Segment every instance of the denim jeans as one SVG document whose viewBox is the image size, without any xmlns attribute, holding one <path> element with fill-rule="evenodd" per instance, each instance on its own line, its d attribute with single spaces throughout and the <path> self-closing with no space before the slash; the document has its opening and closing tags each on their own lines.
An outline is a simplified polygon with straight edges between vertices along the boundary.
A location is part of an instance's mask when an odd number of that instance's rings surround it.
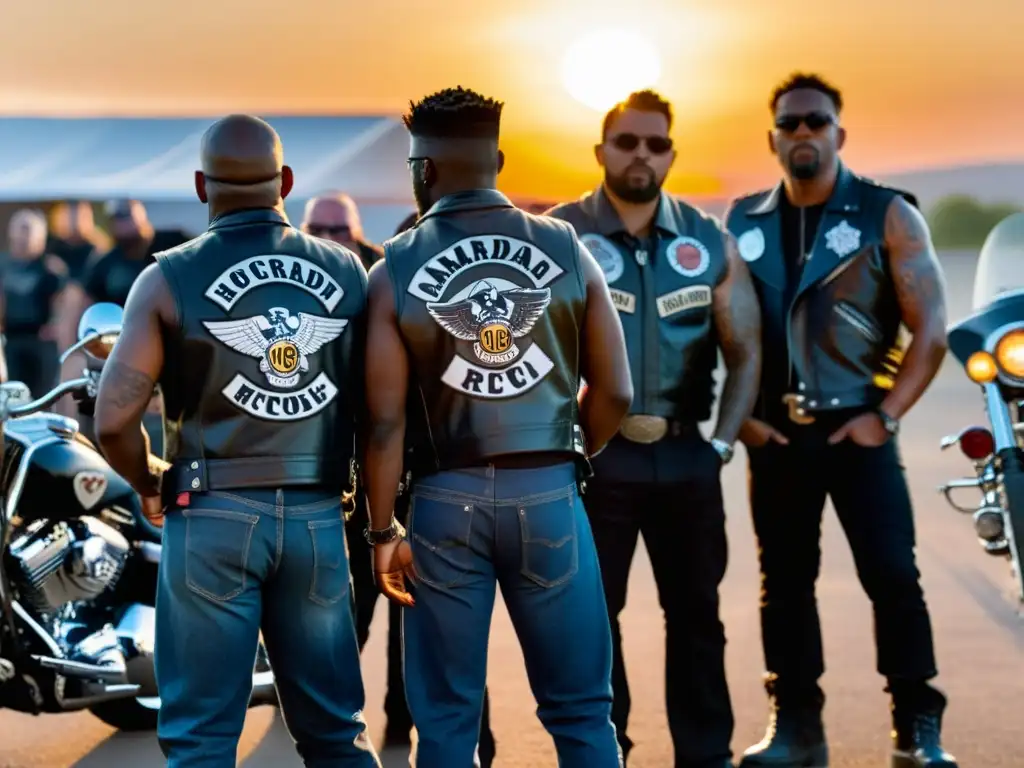
<svg viewBox="0 0 1024 768">
<path fill-rule="evenodd" d="M 573 463 L 533 469 L 504 469 L 491 466 L 439 473 L 419 479 L 413 487 L 408 529 L 419 580 L 414 587 L 415 607 L 403 609 L 404 665 L 407 699 L 418 734 L 416 768 L 468 768 L 475 764 L 486 675 L 488 638 L 497 584 L 501 591 L 522 648 L 539 718 L 554 740 L 560 766 L 564 768 L 619 768 L 620 758 L 611 715 L 611 634 L 593 538 L 578 491 Z"/>
<path fill-rule="evenodd" d="M 166 511 L 157 598 L 156 675 L 162 701 L 157 734 L 169 768 L 233 768 L 250 696 L 254 661 L 261 630 L 273 671 L 285 721 L 305 765 L 310 768 L 368 768 L 381 766 L 367 735 L 363 717 L 364 693 L 349 595 L 349 576 L 339 495 L 322 490 L 283 489 L 192 494 L 188 508 L 172 507 Z"/>
</svg>

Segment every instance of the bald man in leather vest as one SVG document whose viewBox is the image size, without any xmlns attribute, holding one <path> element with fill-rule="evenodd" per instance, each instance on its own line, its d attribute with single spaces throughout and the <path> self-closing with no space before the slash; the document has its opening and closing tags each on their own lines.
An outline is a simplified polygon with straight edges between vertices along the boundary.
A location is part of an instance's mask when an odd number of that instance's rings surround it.
<svg viewBox="0 0 1024 768">
<path fill-rule="evenodd" d="M 294 181 L 273 127 L 254 117 L 235 114 L 215 123 L 202 138 L 202 170 L 196 173 L 196 193 L 209 207 L 210 227 L 203 236 L 162 254 L 139 275 L 126 302 L 123 333 L 103 372 L 96 405 L 96 432 L 109 463 L 141 494 L 148 517 L 165 528 L 157 598 L 156 672 L 161 696 L 158 736 L 169 767 L 233 768 L 252 686 L 253 663 L 261 631 L 288 728 L 308 768 L 380 768 L 362 717 L 365 700 L 350 602 L 341 495 L 355 463 L 356 427 L 364 399 L 366 275 L 356 256 L 338 245 L 300 233 L 283 216 L 283 202 Z M 141 419 L 157 381 L 164 394 L 170 468 L 162 478 L 151 473 Z"/>
</svg>

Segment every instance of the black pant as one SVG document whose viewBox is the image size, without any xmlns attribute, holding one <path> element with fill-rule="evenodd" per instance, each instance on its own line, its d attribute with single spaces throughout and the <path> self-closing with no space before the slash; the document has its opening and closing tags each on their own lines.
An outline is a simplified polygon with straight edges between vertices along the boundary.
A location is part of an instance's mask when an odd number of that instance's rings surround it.
<svg viewBox="0 0 1024 768">
<path fill-rule="evenodd" d="M 795 707 L 821 706 L 825 698 L 817 682 L 825 670 L 815 589 L 820 563 L 820 528 L 826 496 L 830 497 L 852 550 L 859 580 L 873 605 L 878 671 L 888 679 L 895 698 L 904 689 L 909 697 L 939 698 L 925 681 L 937 675 L 931 627 L 915 561 L 915 533 L 911 502 L 895 437 L 879 447 L 862 447 L 847 439 L 834 447 L 827 444 L 828 435 L 852 414 L 844 413 L 804 427 L 788 426 L 790 445 L 773 443 L 750 450 L 750 504 L 759 547 L 762 578 L 761 616 L 764 651 L 771 691 L 779 700 Z M 913 707 L 930 706 L 930 701 L 910 702 Z"/>
<path fill-rule="evenodd" d="M 650 558 L 666 623 L 666 706 L 677 766 L 695 766 L 729 757 L 734 722 L 724 666 L 725 632 L 719 617 L 719 587 L 726 570 L 728 555 L 718 453 L 695 431 L 687 436 L 663 440 L 657 447 L 628 444 L 618 437 L 605 455 L 595 458 L 595 475 L 588 483 L 584 499 L 596 543 L 613 636 L 613 719 L 624 754 L 633 747 L 626 731 L 631 702 L 622 654 L 619 616 L 625 605 L 629 572 L 640 533 Z M 656 450 L 662 463 L 676 467 L 676 475 L 653 482 L 628 482 L 617 473 L 602 473 L 603 458 L 621 467 L 627 451 L 632 459 L 653 462 Z"/>
<path fill-rule="evenodd" d="M 8 372 L 8 380 L 21 382 L 28 386 L 33 398 L 37 398 L 45 394 L 57 384 L 60 368 L 58 361 L 59 355 L 56 342 L 42 340 L 34 333 L 7 333 L 5 350 Z"/>
<path fill-rule="evenodd" d="M 365 495 L 360 487 L 356 497 L 355 511 L 346 523 L 346 536 L 348 543 L 357 638 L 360 653 L 367 642 L 375 606 L 380 593 L 374 579 L 372 553 L 362 534 L 369 521 Z M 387 600 L 389 614 L 387 683 L 384 708 L 387 719 L 386 734 L 408 734 L 413 724 L 406 700 L 404 688 L 400 605 Z M 485 768 L 493 762 L 496 747 L 489 719 L 489 695 L 485 688 L 479 747 L 481 760 Z M 396 503 L 396 516 L 405 525 L 408 505 L 408 495 L 404 495 Z"/>
</svg>

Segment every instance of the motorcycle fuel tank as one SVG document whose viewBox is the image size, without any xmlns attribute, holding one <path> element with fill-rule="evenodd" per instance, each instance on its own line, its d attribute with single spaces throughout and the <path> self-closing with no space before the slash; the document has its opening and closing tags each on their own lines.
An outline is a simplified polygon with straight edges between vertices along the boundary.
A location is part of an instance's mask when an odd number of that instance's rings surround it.
<svg viewBox="0 0 1024 768">
<path fill-rule="evenodd" d="M 7 422 L 5 426 L 4 484 L 6 492 L 10 494 L 22 458 L 29 453 L 29 465 L 21 495 L 17 505 L 17 514 L 26 522 L 41 516 L 52 520 L 99 513 L 106 505 L 130 499 L 134 494 L 129 484 L 112 470 L 100 454 L 83 442 L 79 441 L 69 428 L 74 422 L 52 414 L 41 414 Z"/>
</svg>

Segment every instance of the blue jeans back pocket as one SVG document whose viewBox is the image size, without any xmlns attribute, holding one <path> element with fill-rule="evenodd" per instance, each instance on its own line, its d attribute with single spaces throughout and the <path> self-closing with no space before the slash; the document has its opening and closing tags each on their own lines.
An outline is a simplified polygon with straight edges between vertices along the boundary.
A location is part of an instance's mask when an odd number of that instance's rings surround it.
<svg viewBox="0 0 1024 768">
<path fill-rule="evenodd" d="M 521 530 L 522 555 L 521 562 L 521 575 L 543 588 L 551 588 L 564 583 L 575 575 L 579 566 L 575 484 L 562 490 L 534 498 L 527 498 L 517 504 L 517 513 Z"/>
<path fill-rule="evenodd" d="M 340 515 L 337 519 L 308 521 L 307 526 L 311 537 L 313 553 L 313 563 L 309 597 L 312 602 L 322 606 L 329 606 L 339 601 L 346 594 L 350 583 L 348 570 L 345 566 L 345 535 Z"/>
<path fill-rule="evenodd" d="M 230 601 L 245 589 L 248 560 L 253 533 L 259 518 L 255 515 L 235 511 L 194 508 L 188 508 L 182 511 L 186 519 L 185 558 L 186 584 L 190 590 L 209 599 L 220 602 Z"/>
<path fill-rule="evenodd" d="M 433 494 L 428 490 L 413 491 L 410 500 L 408 534 L 413 551 L 414 563 L 420 581 L 433 587 L 445 589 L 458 585 L 472 569 L 473 563 L 470 542 L 474 512 L 474 506 L 471 502 L 442 498 L 442 494 Z"/>
</svg>

